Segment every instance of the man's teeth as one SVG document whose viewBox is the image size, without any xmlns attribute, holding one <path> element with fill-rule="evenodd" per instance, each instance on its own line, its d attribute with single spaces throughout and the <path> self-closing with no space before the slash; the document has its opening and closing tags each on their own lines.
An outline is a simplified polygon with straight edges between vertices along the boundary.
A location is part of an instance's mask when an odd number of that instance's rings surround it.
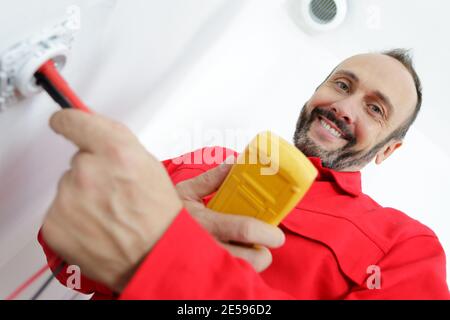
<svg viewBox="0 0 450 320">
<path fill-rule="evenodd" d="M 321 120 L 320 119 L 320 123 L 322 126 L 323 127 L 328 130 L 331 134 L 337 138 L 341 138 L 342 135 L 337 131 L 326 123 L 325 121 Z"/>
</svg>

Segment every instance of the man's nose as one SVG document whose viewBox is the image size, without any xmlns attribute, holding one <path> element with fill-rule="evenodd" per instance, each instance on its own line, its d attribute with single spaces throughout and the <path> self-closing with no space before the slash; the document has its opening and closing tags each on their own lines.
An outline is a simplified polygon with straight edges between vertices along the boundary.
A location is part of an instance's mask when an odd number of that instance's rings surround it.
<svg viewBox="0 0 450 320">
<path fill-rule="evenodd" d="M 354 123 L 356 115 L 357 103 L 354 99 L 346 99 L 336 102 L 331 105 L 331 110 L 336 114 L 337 118 L 338 118 L 344 121 L 349 125 L 351 125 Z"/>
</svg>

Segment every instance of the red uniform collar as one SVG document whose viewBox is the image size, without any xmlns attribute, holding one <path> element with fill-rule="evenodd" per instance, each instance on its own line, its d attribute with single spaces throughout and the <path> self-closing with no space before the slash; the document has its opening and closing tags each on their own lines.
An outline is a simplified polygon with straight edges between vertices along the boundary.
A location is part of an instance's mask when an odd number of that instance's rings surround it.
<svg viewBox="0 0 450 320">
<path fill-rule="evenodd" d="M 357 196 L 362 193 L 361 180 L 361 171 L 349 172 L 341 172 L 330 169 L 322 166 L 321 158 L 315 157 L 308 157 L 311 162 L 312 162 L 319 172 L 316 181 L 335 181 L 338 186 L 345 192 L 353 196 Z"/>
</svg>

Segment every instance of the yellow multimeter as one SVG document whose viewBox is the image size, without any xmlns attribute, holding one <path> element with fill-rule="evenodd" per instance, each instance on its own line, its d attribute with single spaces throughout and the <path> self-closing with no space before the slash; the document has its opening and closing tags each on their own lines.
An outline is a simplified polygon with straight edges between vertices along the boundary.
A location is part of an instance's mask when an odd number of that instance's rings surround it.
<svg viewBox="0 0 450 320">
<path fill-rule="evenodd" d="M 225 180 L 215 195 L 206 207 L 219 212 L 251 216 L 273 225 L 278 225 L 301 199 L 312 184 L 318 174 L 317 170 L 305 155 L 293 145 L 273 133 L 267 131 L 259 134 L 249 143 L 244 152 L 239 155 Z"/>
</svg>

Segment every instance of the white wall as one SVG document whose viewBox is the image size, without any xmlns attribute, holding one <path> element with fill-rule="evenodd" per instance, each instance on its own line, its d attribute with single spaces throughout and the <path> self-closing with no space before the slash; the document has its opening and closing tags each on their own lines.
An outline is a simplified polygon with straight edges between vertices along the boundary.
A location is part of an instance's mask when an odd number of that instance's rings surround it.
<svg viewBox="0 0 450 320">
<path fill-rule="evenodd" d="M 0 52 L 38 30 L 49 21 L 57 20 L 64 15 L 68 5 L 77 4 L 81 10 L 81 28 L 75 40 L 64 75 L 88 105 L 96 111 L 123 121 L 136 131 L 146 125 L 159 107 L 146 103 L 150 96 L 153 100 L 171 93 L 163 91 L 161 85 L 175 70 L 188 72 L 190 60 L 195 60 L 229 21 L 241 4 L 236 2 L 228 4 L 223 0 L 181 0 L 161 1 L 135 0 L 132 5 L 127 1 L 105 0 L 42 0 L 38 2 L 23 0 L 14 1 L 0 0 L 0 20 L 5 27 L 0 29 Z M 47 125 L 50 115 L 59 108 L 45 95 L 40 95 L 8 109 L 0 114 L 0 298 L 3 298 L 44 263 L 44 257 L 36 242 L 36 236 L 40 223 L 53 196 L 58 177 L 67 169 L 69 160 L 75 149 L 52 132 Z M 212 17 L 215 22 L 199 46 L 192 47 L 191 41 Z M 59 287 L 59 291 L 49 292 L 47 297 L 63 297 L 66 291 Z M 34 288 L 30 288 L 22 297 L 29 297 Z M 181 56 L 186 63 L 180 65 Z"/>
<path fill-rule="evenodd" d="M 429 35 L 438 34 L 444 29 L 443 12 L 449 12 L 450 4 L 446 0 L 422 1 L 350 1 L 348 18 L 338 30 L 322 35 L 307 34 L 300 29 L 288 9 L 292 7 L 291 1 L 277 0 L 217 0 L 123 1 L 105 0 L 66 1 L 46 0 L 38 2 L 0 0 L 1 7 L 12 10 L 0 12 L 0 19 L 8 28 L 0 29 L 0 52 L 51 17 L 61 14 L 69 3 L 81 5 L 81 27 L 64 74 L 83 99 L 97 111 L 122 120 L 140 135 L 142 142 L 161 159 L 206 145 L 224 145 L 240 150 L 253 135 L 262 129 L 270 129 L 290 140 L 301 107 L 321 81 L 342 58 L 366 50 L 406 45 L 416 50 L 418 68 L 426 88 L 423 111 L 417 124 L 411 131 L 403 148 L 379 168 L 369 167 L 363 173 L 364 190 L 383 205 L 395 207 L 430 226 L 439 236 L 446 250 L 450 253 L 450 239 L 448 232 L 450 205 L 444 200 L 450 188 L 449 172 L 444 169 L 449 163 L 450 146 L 444 136 L 449 136 L 449 128 L 442 125 L 449 115 L 441 92 L 450 85 L 445 73 L 450 71 L 450 63 L 440 64 L 438 57 L 448 56 L 450 46 Z M 47 128 L 48 116 L 58 108 L 43 94 L 32 101 L 27 101 L 0 114 L 0 299 L 45 262 L 35 239 L 38 226 L 53 195 L 57 179 L 64 170 L 74 149 Z M 368 25 L 365 19 L 369 5 L 380 7 L 381 24 L 378 29 Z M 47 292 L 47 298 L 73 297 L 58 285 Z M 432 11 L 442 19 L 424 10 L 425 3 L 440 9 Z M 404 6 L 411 6 L 407 15 L 401 13 Z"/>
</svg>

